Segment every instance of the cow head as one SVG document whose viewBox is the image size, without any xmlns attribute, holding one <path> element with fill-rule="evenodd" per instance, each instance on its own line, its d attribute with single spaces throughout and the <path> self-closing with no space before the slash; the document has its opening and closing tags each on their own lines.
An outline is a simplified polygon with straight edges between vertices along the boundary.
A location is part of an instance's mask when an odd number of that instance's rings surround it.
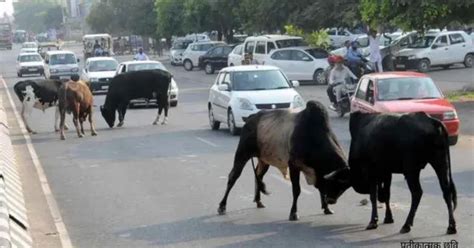
<svg viewBox="0 0 474 248">
<path fill-rule="evenodd" d="M 337 200 L 350 186 L 350 178 L 349 167 L 346 166 L 340 169 L 334 171 L 324 176 L 325 181 L 324 186 L 323 192 L 325 192 L 327 199 L 328 204 L 336 204 Z"/>
<path fill-rule="evenodd" d="M 115 111 L 107 108 L 102 105 L 101 107 L 100 105 L 100 110 L 103 117 L 111 129 L 114 125 L 116 116 L 115 115 Z"/>
</svg>

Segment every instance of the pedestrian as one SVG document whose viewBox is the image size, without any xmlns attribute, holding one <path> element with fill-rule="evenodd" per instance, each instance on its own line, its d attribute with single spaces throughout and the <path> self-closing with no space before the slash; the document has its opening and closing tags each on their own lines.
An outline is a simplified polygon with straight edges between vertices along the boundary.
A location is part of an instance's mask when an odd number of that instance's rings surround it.
<svg viewBox="0 0 474 248">
<path fill-rule="evenodd" d="M 379 45 L 380 43 L 380 39 L 381 35 L 377 35 L 377 31 L 369 28 L 368 36 L 369 40 L 369 44 L 370 58 L 369 56 L 370 62 L 372 62 L 375 66 L 375 70 L 378 72 L 383 72 L 382 61 L 382 59 Z"/>
<path fill-rule="evenodd" d="M 351 42 L 350 40 L 346 40 L 344 43 L 343 51 L 342 52 L 344 59 L 347 59 L 347 54 L 351 46 Z"/>
<path fill-rule="evenodd" d="M 142 61 L 147 60 L 149 60 L 148 56 L 143 52 L 143 48 L 139 48 L 138 53 L 135 55 L 134 60 Z"/>
</svg>

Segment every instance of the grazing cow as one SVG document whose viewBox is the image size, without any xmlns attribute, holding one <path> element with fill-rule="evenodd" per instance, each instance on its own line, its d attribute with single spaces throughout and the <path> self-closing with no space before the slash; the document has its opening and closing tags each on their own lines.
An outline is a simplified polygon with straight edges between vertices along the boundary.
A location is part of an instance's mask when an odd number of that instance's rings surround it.
<svg viewBox="0 0 474 248">
<path fill-rule="evenodd" d="M 59 90 L 58 94 L 59 102 L 59 111 L 61 116 L 60 127 L 60 134 L 61 140 L 65 140 L 64 131 L 65 118 L 66 112 L 73 114 L 73 121 L 79 138 L 83 137 L 84 133 L 83 122 L 88 118 L 91 128 L 91 136 L 97 136 L 93 122 L 93 109 L 92 111 L 93 103 L 93 96 L 86 82 L 80 81 L 72 81 L 72 80 L 63 84 Z M 80 124 L 80 131 L 79 128 L 78 121 Z"/>
<path fill-rule="evenodd" d="M 411 229 L 415 214 L 423 193 L 419 178 L 421 170 L 425 168 L 427 163 L 431 164 L 437 175 L 447 205 L 449 217 L 449 225 L 447 229 L 448 234 L 456 234 L 456 227 L 453 212 L 457 204 L 457 198 L 455 186 L 451 175 L 451 171 L 448 136 L 445 126 L 439 121 L 430 117 L 426 114 L 421 112 L 402 115 L 376 114 L 366 114 L 358 112 L 350 114 L 350 131 L 352 138 L 349 159 L 351 183 L 356 193 L 369 194 L 372 205 L 372 213 L 370 222 L 366 229 L 377 229 L 378 216 L 376 199 L 386 204 L 386 211 L 384 223 L 394 223 L 390 206 L 390 188 L 392 173 L 398 173 L 404 175 L 412 196 L 411 208 L 405 223 L 401 229 L 400 233 L 408 233 Z"/>
<path fill-rule="evenodd" d="M 101 113 L 108 125 L 112 128 L 114 125 L 116 116 L 115 111 L 117 111 L 119 116 L 119 124 L 116 126 L 120 127 L 124 124 L 124 120 L 127 108 L 130 100 L 135 99 L 144 98 L 149 99 L 156 98 L 158 106 L 158 115 L 152 125 L 156 125 L 164 108 L 165 114 L 162 124 L 166 124 L 167 120 L 169 104 L 169 99 L 170 84 L 172 75 L 168 71 L 156 69 L 158 70 L 137 71 L 129 72 L 115 76 L 112 80 L 105 100 L 105 104 L 101 106 Z"/>
<path fill-rule="evenodd" d="M 260 201 L 260 192 L 266 193 L 265 185 L 262 180 L 270 165 L 276 166 L 286 177 L 288 168 L 291 180 L 293 192 L 293 202 L 290 213 L 289 220 L 298 220 L 297 209 L 297 200 L 300 193 L 300 172 L 303 172 L 308 184 L 320 189 L 323 207 L 326 201 L 330 204 L 335 204 L 339 196 L 350 186 L 348 166 L 344 153 L 329 125 L 328 113 L 320 102 L 309 101 L 303 111 L 297 113 L 286 110 L 277 110 L 265 112 L 260 112 L 251 116 L 243 127 L 238 147 L 235 155 L 233 168 L 229 174 L 227 188 L 218 209 L 218 214 L 225 214 L 228 194 L 240 175 L 247 161 L 253 157 L 257 157 L 259 161 L 258 168 L 254 170 L 256 178 L 256 186 L 255 201 L 258 207 L 263 207 Z"/>
</svg>

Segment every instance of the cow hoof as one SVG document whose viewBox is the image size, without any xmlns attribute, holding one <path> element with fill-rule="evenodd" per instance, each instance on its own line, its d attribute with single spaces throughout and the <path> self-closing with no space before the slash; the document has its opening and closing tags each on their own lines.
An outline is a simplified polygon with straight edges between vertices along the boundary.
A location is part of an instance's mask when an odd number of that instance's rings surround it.
<svg viewBox="0 0 474 248">
<path fill-rule="evenodd" d="M 225 215 L 226 213 L 226 207 L 220 206 L 218 209 L 218 214 L 221 215 Z"/>
<path fill-rule="evenodd" d="M 157 122 L 153 122 L 153 125 L 157 125 L 158 123 Z"/>
<path fill-rule="evenodd" d="M 79 134 L 78 136 L 79 138 L 83 138 L 85 136 L 83 134 Z"/>
<path fill-rule="evenodd" d="M 324 209 L 324 214 L 326 215 L 330 215 L 334 214 L 334 212 L 328 208 Z"/>
<path fill-rule="evenodd" d="M 447 229 L 446 235 L 447 234 L 456 234 L 457 232 L 456 227 L 454 225 L 450 225 Z"/>
<path fill-rule="evenodd" d="M 69 130 L 69 128 L 66 124 L 64 127 L 64 130 Z"/>
<path fill-rule="evenodd" d="M 55 132 L 59 132 L 60 130 L 55 128 Z"/>
<path fill-rule="evenodd" d="M 117 126 L 118 127 L 122 127 L 124 124 L 124 122 L 120 122 Z"/>
<path fill-rule="evenodd" d="M 290 213 L 289 220 L 290 221 L 297 221 L 299 218 L 297 214 L 298 213 Z"/>
<path fill-rule="evenodd" d="M 384 220 L 384 224 L 390 224 L 394 223 L 394 221 L 392 217 L 386 217 Z"/>
<path fill-rule="evenodd" d="M 95 132 L 94 132 L 90 135 L 95 136 L 99 135 Z"/>
<path fill-rule="evenodd" d="M 65 140 L 65 137 L 63 136 L 60 137 L 61 140 Z"/>
<path fill-rule="evenodd" d="M 167 125 L 167 122 L 162 122 L 161 125 Z"/>
<path fill-rule="evenodd" d="M 402 234 L 409 233 L 411 231 L 411 227 L 407 225 L 405 225 L 401 228 L 400 233 Z"/>
<path fill-rule="evenodd" d="M 366 228 L 366 230 L 372 230 L 377 228 L 378 226 L 379 225 L 375 222 L 373 222 L 369 223 L 369 224 Z"/>
<path fill-rule="evenodd" d="M 265 208 L 265 205 L 264 205 L 260 202 L 255 203 L 257 204 L 257 208 Z"/>
</svg>

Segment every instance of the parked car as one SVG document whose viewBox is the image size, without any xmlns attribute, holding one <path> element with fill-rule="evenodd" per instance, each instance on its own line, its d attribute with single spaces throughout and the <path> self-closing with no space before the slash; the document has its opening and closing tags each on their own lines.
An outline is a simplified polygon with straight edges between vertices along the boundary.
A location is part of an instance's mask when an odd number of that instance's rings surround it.
<svg viewBox="0 0 474 248">
<path fill-rule="evenodd" d="M 199 34 L 198 33 L 194 33 L 192 34 L 187 34 L 185 37 L 185 39 L 190 40 L 193 42 L 208 41 L 210 41 L 211 40 L 207 34 L 203 33 Z"/>
<path fill-rule="evenodd" d="M 213 47 L 221 45 L 225 45 L 225 43 L 224 42 L 214 41 L 204 41 L 202 42 L 196 42 L 189 45 L 186 49 L 183 54 L 183 63 L 185 70 L 190 71 L 199 64 L 199 58 L 200 56 L 205 54 L 207 51 Z"/>
<path fill-rule="evenodd" d="M 299 85 L 298 81 L 289 81 L 280 69 L 273 66 L 251 65 L 243 65 L 224 68 L 219 73 L 209 92 L 208 109 L 209 122 L 212 129 L 215 130 L 219 129 L 221 123 L 226 123 L 229 127 L 230 134 L 236 135 L 243 126 L 249 115 L 256 113 L 261 110 L 284 109 L 290 109 L 298 111 L 304 108 L 305 104 L 304 99 L 293 89 Z"/>
<path fill-rule="evenodd" d="M 107 92 L 111 81 L 114 76 L 118 66 L 118 62 L 114 58 L 110 57 L 91 57 L 86 60 L 84 68 L 81 77 L 82 79 L 90 82 L 90 87 L 92 92 L 94 93 L 98 91 L 102 91 Z"/>
<path fill-rule="evenodd" d="M 448 131 L 450 145 L 457 144 L 460 121 L 454 107 L 449 101 L 445 99 L 439 88 L 435 85 L 431 78 L 425 74 L 414 72 L 385 72 L 383 73 L 375 73 L 366 75 L 361 78 L 358 84 L 356 92 L 351 103 L 351 112 L 359 111 L 366 112 L 386 112 L 399 113 L 424 112 L 444 123 Z"/>
<path fill-rule="evenodd" d="M 183 38 L 179 38 L 174 41 L 170 50 L 170 55 L 171 65 L 175 66 L 176 65 L 182 65 L 183 63 L 183 54 L 186 49 L 191 42 L 192 44 L 192 40 L 188 40 Z"/>
<path fill-rule="evenodd" d="M 161 62 L 157 61 L 150 60 L 144 61 L 137 61 L 129 61 L 120 63 L 117 68 L 115 75 L 116 75 L 132 71 L 152 70 L 159 69 L 169 71 Z M 173 77 L 171 80 L 170 99 L 170 106 L 178 106 L 179 91 L 178 86 Z M 156 105 L 156 99 L 134 99 L 130 101 L 129 107 L 133 107 L 136 105 L 143 105 L 143 104 L 147 105 L 151 103 Z"/>
<path fill-rule="evenodd" d="M 239 44 L 241 45 L 237 45 L 228 56 L 227 66 L 233 66 L 240 65 L 242 64 L 243 48 L 243 44 Z"/>
<path fill-rule="evenodd" d="M 326 82 L 324 71 L 329 65 L 327 61 L 328 54 L 325 50 L 306 47 L 291 47 L 293 48 L 274 49 L 263 62 L 266 65 L 272 65 L 281 69 L 290 80 L 310 80 L 317 84 L 325 84 Z"/>
<path fill-rule="evenodd" d="M 473 66 L 474 54 L 474 47 L 472 39 L 463 31 L 445 31 L 437 33 L 424 35 L 417 38 L 415 42 L 404 49 L 398 52 L 395 62 L 396 68 L 405 69 L 416 69 L 421 72 L 426 72 L 433 66 L 440 66 L 446 69 L 452 65 L 458 63 L 462 63 L 469 68 Z"/>
<path fill-rule="evenodd" d="M 44 73 L 44 62 L 41 56 L 37 53 L 20 53 L 17 58 L 16 68 L 17 74 L 18 77 L 22 77 L 23 75 L 32 74 L 36 74 L 43 75 Z"/>
<path fill-rule="evenodd" d="M 364 33 L 352 31 L 349 30 L 344 28 L 331 28 L 327 30 L 331 43 L 331 46 L 336 48 L 341 47 L 344 45 L 345 41 L 349 40 L 350 41 L 354 40 L 358 37 L 362 35 L 364 35 Z"/>
<path fill-rule="evenodd" d="M 225 67 L 227 67 L 228 57 L 234 46 L 228 45 L 224 45 L 226 46 L 218 46 L 214 47 L 209 50 L 203 55 L 199 57 L 199 67 L 204 70 L 206 74 L 213 74 L 215 70 L 219 70 Z"/>
<path fill-rule="evenodd" d="M 79 60 L 73 52 L 69 51 L 60 50 L 58 51 L 50 51 L 46 52 L 44 62 L 45 60 L 45 65 L 44 74 L 47 79 L 58 79 L 69 78 L 74 75 L 79 76 L 79 66 L 78 64 Z"/>
<path fill-rule="evenodd" d="M 260 36 L 254 36 L 246 38 L 244 44 L 244 54 L 252 54 L 253 59 L 256 63 L 261 64 L 268 54 L 274 49 L 279 49 L 283 48 L 292 47 L 306 46 L 306 44 L 301 37 L 284 35 L 264 35 Z"/>
</svg>

